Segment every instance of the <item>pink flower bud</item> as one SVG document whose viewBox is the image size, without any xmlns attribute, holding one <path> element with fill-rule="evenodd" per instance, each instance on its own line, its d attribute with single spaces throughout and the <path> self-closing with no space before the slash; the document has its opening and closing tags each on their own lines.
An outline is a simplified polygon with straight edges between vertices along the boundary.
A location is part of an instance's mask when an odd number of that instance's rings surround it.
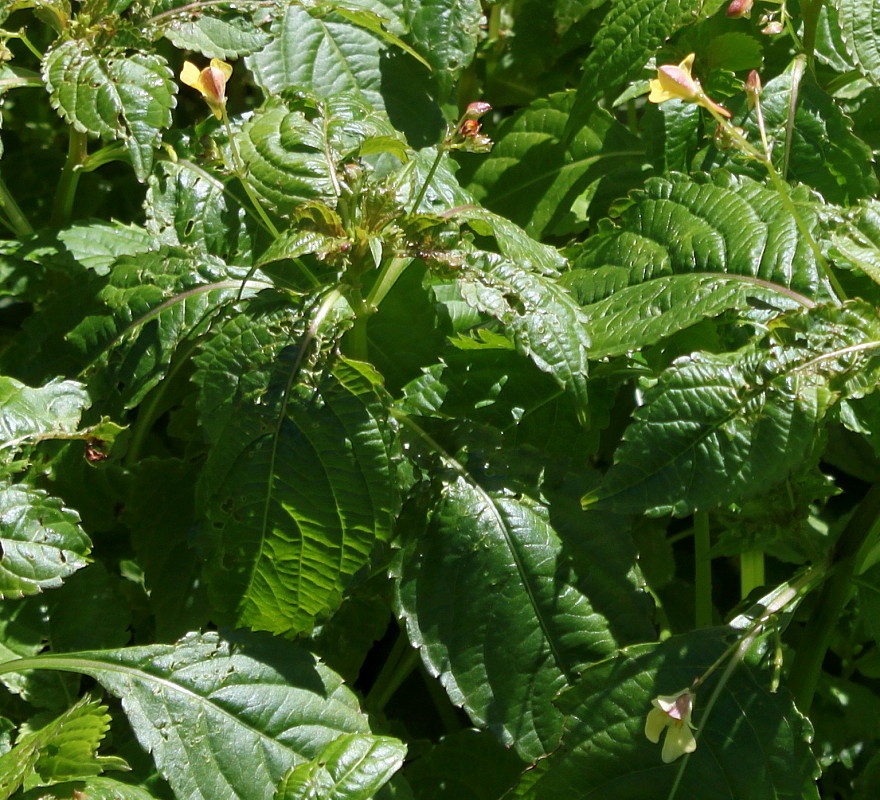
<svg viewBox="0 0 880 800">
<path fill-rule="evenodd" d="M 481 101 L 477 101 L 469 104 L 467 107 L 464 115 L 467 120 L 477 120 L 493 109 L 489 103 Z"/>
<path fill-rule="evenodd" d="M 776 35 L 782 33 L 784 29 L 783 23 L 780 21 L 772 21 L 764 27 L 761 31 L 762 34 L 769 35 Z"/>
<path fill-rule="evenodd" d="M 726 16 L 730 18 L 739 18 L 743 17 L 748 18 L 750 15 L 754 0 L 731 0 L 726 12 Z"/>
</svg>

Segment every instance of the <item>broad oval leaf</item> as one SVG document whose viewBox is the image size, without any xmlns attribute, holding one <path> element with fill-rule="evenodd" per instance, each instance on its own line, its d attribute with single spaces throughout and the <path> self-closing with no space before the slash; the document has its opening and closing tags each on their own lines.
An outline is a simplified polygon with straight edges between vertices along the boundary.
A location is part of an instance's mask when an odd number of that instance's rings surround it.
<svg viewBox="0 0 880 800">
<path fill-rule="evenodd" d="M 146 180 L 153 162 L 153 151 L 161 144 L 161 131 L 171 124 L 171 110 L 174 106 L 176 89 L 171 72 L 163 58 L 153 54 L 137 53 L 125 56 L 96 52 L 86 39 L 68 39 L 50 52 L 43 61 L 43 77 L 49 91 L 52 103 L 67 121 L 83 132 L 88 132 L 106 139 L 124 139 L 136 176 L 142 181 Z"/>
<path fill-rule="evenodd" d="M 27 486 L 3 484 L 0 488 L 0 580 L 0 599 L 22 597 L 38 593 L 45 589 L 60 586 L 64 578 L 85 566 L 91 546 L 89 538 L 81 528 L 78 513 L 64 507 L 59 499 L 50 496 L 44 491 Z"/>
<path fill-rule="evenodd" d="M 199 52 L 208 58 L 233 59 L 255 52 L 266 45 L 271 38 L 266 28 L 270 20 L 270 16 L 260 12 L 249 14 L 235 11 L 234 9 L 223 12 L 215 8 L 213 14 L 203 14 L 191 15 L 185 12 L 179 16 L 172 16 L 162 27 L 162 34 L 179 49 Z"/>
<path fill-rule="evenodd" d="M 708 717 L 704 714 L 717 677 L 696 692 L 693 721 L 700 733 L 696 750 L 685 763 L 663 764 L 660 745 L 650 743 L 645 735 L 645 721 L 654 697 L 674 694 L 690 686 L 725 651 L 724 628 L 677 636 L 660 644 L 638 645 L 624 649 L 619 655 L 587 669 L 576 686 L 557 702 L 566 715 L 567 728 L 562 747 L 549 757 L 543 774 L 525 796 L 532 800 L 577 800 L 667 798 L 681 768 L 683 774 L 677 797 L 703 797 L 710 786 L 712 797 L 730 797 L 739 800 L 819 800 L 814 780 L 820 770 L 809 746 L 813 727 L 796 709 L 787 692 L 770 693 L 768 679 L 741 664 L 721 691 Z"/>
<path fill-rule="evenodd" d="M 6 663 L 2 669 L 40 668 L 87 673 L 120 699 L 139 742 L 152 754 L 162 775 L 168 780 L 179 800 L 214 800 L 231 796 L 243 800 L 270 800 L 284 775 L 298 764 L 316 759 L 328 745 L 346 733 L 369 738 L 369 727 L 355 697 L 338 676 L 305 651 L 290 643 L 261 637 L 238 635 L 222 638 L 216 633 L 201 635 L 191 634 L 172 645 L 158 645 L 44 656 Z"/>
<path fill-rule="evenodd" d="M 603 616 L 595 612 L 573 579 L 562 553 L 562 544 L 548 520 L 546 510 L 527 500 L 493 494 L 461 476 L 444 486 L 442 499 L 433 511 L 430 529 L 405 552 L 398 592 L 411 641 L 420 647 L 425 664 L 441 681 L 453 702 L 463 706 L 478 724 L 483 725 L 530 762 L 554 750 L 563 731 L 563 718 L 550 701 L 573 681 L 579 667 L 610 653 L 616 645 Z"/>
</svg>

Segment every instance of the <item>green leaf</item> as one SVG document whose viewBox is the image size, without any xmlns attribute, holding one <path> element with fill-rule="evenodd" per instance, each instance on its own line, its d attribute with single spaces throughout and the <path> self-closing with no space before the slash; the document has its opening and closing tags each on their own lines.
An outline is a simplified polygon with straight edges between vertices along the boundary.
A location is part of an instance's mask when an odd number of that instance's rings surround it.
<svg viewBox="0 0 880 800">
<path fill-rule="evenodd" d="M 451 735 L 446 736 L 425 755 L 408 766 L 405 773 L 420 800 L 498 800 L 517 780 L 525 765 L 511 750 L 500 745 L 488 732 L 466 729 Z"/>
<path fill-rule="evenodd" d="M 237 12 L 233 9 L 222 11 L 214 9 L 212 14 L 184 15 L 170 18 L 162 27 L 162 34 L 179 49 L 198 52 L 208 58 L 233 59 L 253 53 L 266 45 L 272 39 L 265 29 L 271 18 L 264 12 L 247 13 Z"/>
<path fill-rule="evenodd" d="M 389 538 L 398 498 L 394 433 L 389 424 L 377 373 L 364 363 L 340 360 L 329 375 L 312 387 L 303 382 L 286 389 L 281 388 L 296 376 L 296 366 L 276 361 L 275 350 L 289 342 L 289 333 L 279 340 L 269 328 L 253 330 L 245 318 L 231 324 L 198 360 L 203 394 L 199 409 L 217 438 L 201 481 L 206 511 L 212 523 L 208 572 L 209 589 L 215 605 L 238 623 L 280 634 L 309 632 L 318 620 L 340 605 L 341 594 Z M 234 345 L 237 337 L 255 338 L 257 346 L 240 349 Z M 280 382 L 269 391 L 267 382 L 279 366 L 272 380 Z M 229 383 L 244 375 L 240 389 Z"/>
<path fill-rule="evenodd" d="M 460 179 L 476 199 L 491 210 L 517 223 L 535 238 L 576 233 L 587 227 L 592 200 L 606 182 L 614 181 L 615 195 L 639 178 L 637 170 L 644 150 L 637 139 L 604 110 L 596 109 L 584 119 L 569 141 L 564 141 L 564 134 L 575 99 L 573 91 L 538 100 L 504 122 L 493 137 L 496 143 L 489 155 L 462 157 L 463 168 Z"/>
<path fill-rule="evenodd" d="M 92 777 L 84 780 L 53 785 L 50 789 L 44 788 L 36 789 L 22 796 L 22 800 L 82 800 L 86 798 L 90 800 L 157 800 L 154 796 L 140 787 L 103 777 Z"/>
<path fill-rule="evenodd" d="M 204 627 L 211 614 L 201 573 L 202 563 L 194 548 L 195 543 L 193 533 L 197 525 L 195 511 L 194 486 L 197 473 L 192 465 L 171 459 L 144 459 L 134 468 L 130 494 L 126 499 L 123 518 L 131 531 L 132 543 L 144 575 L 144 583 L 149 595 L 149 603 L 155 617 L 155 639 L 164 642 L 174 641 L 189 630 Z"/>
<path fill-rule="evenodd" d="M 179 800 L 215 800 L 220 797 L 235 797 L 241 800 L 271 800 L 276 786 L 292 766 L 318 758 L 325 747 L 343 734 L 369 735 L 369 728 L 352 692 L 346 688 L 340 678 L 303 650 L 287 642 L 251 635 L 222 638 L 216 634 L 189 635 L 173 645 L 152 645 L 122 649 L 40 656 L 26 661 L 28 667 L 80 672 L 91 676 L 119 698 L 140 743 L 150 753 Z M 9 662 L 4 669 L 14 669 L 17 662 Z"/>
<path fill-rule="evenodd" d="M 554 750 L 563 731 L 563 717 L 550 703 L 557 693 L 572 683 L 580 667 L 613 651 L 615 644 L 604 618 L 593 610 L 572 574 L 559 538 L 549 523 L 546 510 L 532 502 L 491 492 L 462 476 L 447 481 L 427 532 L 405 550 L 399 586 L 399 603 L 406 620 L 411 642 L 420 647 L 426 667 L 441 680 L 453 703 L 465 707 L 475 723 L 485 727 L 530 762 Z"/>
<path fill-rule="evenodd" d="M 85 566 L 91 543 L 79 524 L 79 516 L 73 511 L 64 507 L 59 499 L 50 496 L 44 491 L 23 485 L 0 485 L 0 519 L 4 520 L 0 534 L 0 599 L 19 598 L 38 593 L 45 589 L 60 586 L 64 578 Z"/>
<path fill-rule="evenodd" d="M 110 720 L 106 707 L 86 697 L 55 719 L 38 729 L 21 735 L 14 748 L 0 757 L 0 798 L 6 800 L 22 785 L 26 788 L 102 774 L 105 769 L 126 769 L 125 762 L 118 758 L 96 756 L 97 749 L 109 728 Z"/>
<path fill-rule="evenodd" d="M 171 110 L 174 106 L 176 88 L 166 62 L 161 56 L 142 53 L 120 56 L 98 52 L 84 39 L 69 39 L 51 50 L 43 60 L 43 77 L 49 91 L 53 106 L 79 131 L 91 133 L 104 139 L 122 139 L 125 143 L 136 175 L 140 181 L 145 181 L 152 167 L 154 150 L 161 144 L 161 131 L 171 124 Z"/>
<path fill-rule="evenodd" d="M 704 0 L 697 9 L 691 0 L 645 0 L 619 1 L 613 3 L 593 43 L 593 47 L 583 65 L 583 77 L 577 91 L 577 98 L 567 125 L 567 131 L 570 135 L 585 124 L 594 107 L 594 102 L 600 94 L 614 94 L 620 86 L 633 79 L 661 44 L 679 30 L 703 17 L 710 16 L 723 4 L 723 0 Z"/>
<path fill-rule="evenodd" d="M 873 311 L 857 300 L 842 308 L 822 306 L 777 320 L 773 327 L 780 333 L 778 342 L 771 333 L 763 346 L 749 347 L 738 353 L 716 354 L 701 352 L 677 359 L 644 394 L 644 404 L 635 411 L 602 489 L 594 496 L 609 501 L 617 511 L 685 514 L 706 510 L 761 492 L 787 476 L 797 465 L 808 461 L 820 437 L 824 417 L 847 383 L 871 366 L 871 353 L 880 341 L 880 323 Z"/>
<path fill-rule="evenodd" d="M 880 2 L 876 0 L 837 0 L 836 4 L 841 30 L 849 52 L 858 69 L 875 85 L 880 85 L 880 30 Z"/>
<path fill-rule="evenodd" d="M 332 14 L 319 18 L 298 5 L 290 5 L 272 26 L 273 40 L 260 50 L 246 58 L 246 63 L 259 87 L 269 95 L 279 95 L 293 88 L 301 89 L 322 97 L 343 93 L 360 95 L 376 108 L 384 108 L 381 87 L 380 59 L 384 48 L 383 38 Z M 390 8 L 376 2 L 377 7 L 387 8 L 389 18 L 395 17 Z"/>
<path fill-rule="evenodd" d="M 447 98 L 453 83 L 473 59 L 483 14 L 480 2 L 476 0 L 404 0 L 404 16 L 412 37 L 425 49 L 427 58 L 438 84 L 440 98 Z"/>
<path fill-rule="evenodd" d="M 472 258 L 468 267 L 462 270 L 458 283 L 463 299 L 472 307 L 499 320 L 513 339 L 518 351 L 532 360 L 541 370 L 550 374 L 560 386 L 573 394 L 580 414 L 588 408 L 587 387 L 587 360 L 590 343 L 581 311 L 568 294 L 554 281 L 523 269 L 499 257 L 484 254 Z"/>
<path fill-rule="evenodd" d="M 400 768 L 407 749 L 399 740 L 388 737 L 366 736 L 349 734 L 341 736 L 326 746 L 317 759 L 297 766 L 281 781 L 274 800 L 369 800 L 390 778 Z"/>
<path fill-rule="evenodd" d="M 0 450 L 14 451 L 26 442 L 57 437 L 65 437 L 74 434 L 78 427 L 82 413 L 90 404 L 90 400 L 82 384 L 74 381 L 54 380 L 42 387 L 32 388 L 10 377 L 0 376 Z M 10 451 L 3 454 L 9 458 Z"/>
<path fill-rule="evenodd" d="M 717 677 L 696 692 L 693 722 L 699 732 L 698 747 L 682 768 L 681 764 L 662 764 L 659 745 L 650 743 L 644 734 L 645 720 L 655 696 L 674 694 L 691 685 L 725 649 L 722 628 L 674 637 L 661 644 L 648 644 L 625 648 L 619 655 L 587 669 L 576 687 L 562 695 L 558 704 L 566 714 L 567 728 L 563 746 L 548 758 L 547 768 L 527 795 L 532 800 L 582 800 L 605 797 L 621 800 L 642 800 L 647 797 L 666 798 L 680 769 L 684 769 L 677 797 L 702 797 L 709 786 L 714 796 L 751 800 L 819 800 L 814 780 L 819 770 L 808 743 L 813 732 L 809 722 L 796 710 L 787 692 L 770 693 L 767 680 L 742 664 L 734 672 L 707 717 L 705 711 Z"/>
<path fill-rule="evenodd" d="M 807 71 L 798 83 L 796 101 L 791 100 L 797 70 L 795 66 L 764 85 L 761 100 L 768 136 L 776 143 L 773 153 L 776 164 L 781 167 L 791 103 L 796 102 L 791 148 L 787 176 L 790 181 L 799 182 L 815 188 L 828 202 L 849 205 L 859 199 L 876 195 L 880 186 L 874 172 L 872 149 L 852 132 L 853 122 L 843 114 L 836 102 L 818 86 Z M 743 124 L 751 140 L 755 142 L 760 140 L 754 116 L 750 114 Z M 764 180 L 764 170 L 755 165 L 749 171 L 757 179 Z M 734 161 L 731 155 L 724 164 L 733 168 Z"/>
</svg>

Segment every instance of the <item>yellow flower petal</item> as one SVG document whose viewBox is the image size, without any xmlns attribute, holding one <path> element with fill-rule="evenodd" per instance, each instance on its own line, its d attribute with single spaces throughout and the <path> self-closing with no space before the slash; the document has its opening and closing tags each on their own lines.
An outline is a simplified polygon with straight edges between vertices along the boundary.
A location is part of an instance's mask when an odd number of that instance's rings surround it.
<svg viewBox="0 0 880 800">
<path fill-rule="evenodd" d="M 648 714 L 645 725 L 645 736 L 653 743 L 658 743 L 663 730 L 667 727 L 668 717 L 666 713 L 658 708 L 654 708 Z"/>
<path fill-rule="evenodd" d="M 685 754 L 694 752 L 696 748 L 696 741 L 689 725 L 682 722 L 676 722 L 668 727 L 661 754 L 661 758 L 664 763 L 670 763 Z"/>
<path fill-rule="evenodd" d="M 226 62 L 216 58 L 212 58 L 210 62 L 210 67 L 219 70 L 224 76 L 224 80 L 227 81 L 231 76 L 234 68 Z"/>
<path fill-rule="evenodd" d="M 199 85 L 200 71 L 191 61 L 186 61 L 183 66 L 179 78 L 181 82 L 193 88 L 199 89 Z"/>
</svg>

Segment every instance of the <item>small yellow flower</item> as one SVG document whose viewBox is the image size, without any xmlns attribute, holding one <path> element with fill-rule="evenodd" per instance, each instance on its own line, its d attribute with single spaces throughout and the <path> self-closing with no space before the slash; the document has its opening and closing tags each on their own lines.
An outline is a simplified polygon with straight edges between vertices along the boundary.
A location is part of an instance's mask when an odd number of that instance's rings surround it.
<svg viewBox="0 0 880 800">
<path fill-rule="evenodd" d="M 696 54 L 690 53 L 679 65 L 665 65 L 658 68 L 657 78 L 650 81 L 651 92 L 648 99 L 651 103 L 661 103 L 671 99 L 681 99 L 714 111 L 726 117 L 731 117 L 730 112 L 706 96 L 698 80 L 692 76 L 691 71 Z"/>
<path fill-rule="evenodd" d="M 671 696 L 659 696 L 651 701 L 653 708 L 648 714 L 645 725 L 645 735 L 652 743 L 657 743 L 665 729 L 666 733 L 662 749 L 661 756 L 663 763 L 669 763 L 686 753 L 692 753 L 696 748 L 696 741 L 692 731 L 691 717 L 694 699 L 693 693 L 688 689 Z"/>
<path fill-rule="evenodd" d="M 233 71 L 232 66 L 222 60 L 213 58 L 208 66 L 200 71 L 192 62 L 185 61 L 179 77 L 183 83 L 199 91 L 211 109 L 217 119 L 221 119 L 226 101 L 226 84 Z"/>
</svg>

